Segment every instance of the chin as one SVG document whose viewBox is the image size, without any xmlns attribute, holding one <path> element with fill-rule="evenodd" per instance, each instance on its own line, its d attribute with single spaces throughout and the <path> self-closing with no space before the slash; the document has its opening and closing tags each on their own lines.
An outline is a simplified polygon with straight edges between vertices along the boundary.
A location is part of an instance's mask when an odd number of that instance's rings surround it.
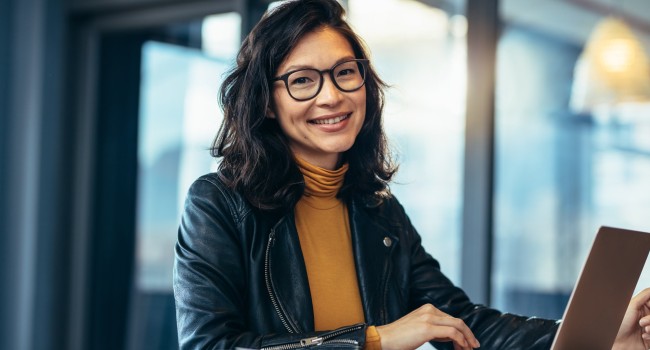
<svg viewBox="0 0 650 350">
<path fill-rule="evenodd" d="M 344 153 L 350 150 L 354 144 L 354 142 L 350 142 L 350 143 L 341 144 L 331 147 L 327 147 L 327 152 L 330 153 Z"/>
</svg>

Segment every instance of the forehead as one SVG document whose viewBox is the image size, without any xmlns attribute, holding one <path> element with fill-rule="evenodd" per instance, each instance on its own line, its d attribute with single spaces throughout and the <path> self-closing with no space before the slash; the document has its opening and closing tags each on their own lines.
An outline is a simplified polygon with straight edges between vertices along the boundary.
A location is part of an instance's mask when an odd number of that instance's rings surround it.
<svg viewBox="0 0 650 350">
<path fill-rule="evenodd" d="M 279 67 L 277 72 L 282 72 L 292 67 L 301 66 L 306 66 L 324 69 L 328 68 L 342 58 L 347 57 L 354 58 L 354 52 L 352 47 L 348 40 L 341 34 L 337 31 L 328 27 L 324 27 L 308 33 L 304 35 L 290 52 Z"/>
</svg>

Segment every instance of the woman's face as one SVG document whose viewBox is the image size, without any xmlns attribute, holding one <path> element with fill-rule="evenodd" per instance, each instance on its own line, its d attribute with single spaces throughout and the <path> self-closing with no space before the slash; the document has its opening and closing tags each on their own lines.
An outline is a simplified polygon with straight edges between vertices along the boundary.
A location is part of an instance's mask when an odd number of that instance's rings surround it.
<svg viewBox="0 0 650 350">
<path fill-rule="evenodd" d="M 361 129 L 365 118 L 366 108 L 366 93 L 365 86 L 353 92 L 343 92 L 334 85 L 329 74 L 325 73 L 322 88 L 316 97 L 305 101 L 297 101 L 290 96 L 283 81 L 275 81 L 273 87 L 273 110 L 270 117 L 276 118 L 283 132 L 289 138 L 289 145 L 293 153 L 312 164 L 328 169 L 335 169 L 341 159 L 342 153 L 350 149 Z M 321 71 L 329 69 L 338 63 L 355 58 L 351 45 L 343 36 L 331 28 L 326 27 L 305 35 L 293 49 L 279 67 L 275 76 L 280 76 L 288 72 L 303 68 L 313 68 Z"/>
</svg>

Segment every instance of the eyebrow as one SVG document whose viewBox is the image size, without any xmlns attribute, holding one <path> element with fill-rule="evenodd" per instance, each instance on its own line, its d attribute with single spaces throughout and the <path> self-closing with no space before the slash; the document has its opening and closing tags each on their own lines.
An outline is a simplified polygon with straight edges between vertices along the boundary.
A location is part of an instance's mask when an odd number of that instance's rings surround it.
<svg viewBox="0 0 650 350">
<path fill-rule="evenodd" d="M 310 65 L 291 65 L 285 69 L 285 71 L 278 74 L 280 76 L 288 73 L 291 72 L 303 69 L 314 69 L 321 70 Z M 339 63 L 349 60 L 356 59 L 356 57 L 349 55 L 340 58 L 332 64 L 329 68 Z"/>
</svg>

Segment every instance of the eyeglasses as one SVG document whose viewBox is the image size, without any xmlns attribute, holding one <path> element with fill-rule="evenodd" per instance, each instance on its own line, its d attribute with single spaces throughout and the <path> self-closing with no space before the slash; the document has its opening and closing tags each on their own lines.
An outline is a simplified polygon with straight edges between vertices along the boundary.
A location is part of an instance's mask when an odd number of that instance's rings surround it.
<svg viewBox="0 0 650 350">
<path fill-rule="evenodd" d="M 317 96 L 321 90 L 324 83 L 323 74 L 329 73 L 331 80 L 338 90 L 345 92 L 352 92 L 358 90 L 364 85 L 366 77 L 367 67 L 369 60 L 365 59 L 354 59 L 338 63 L 329 69 L 323 70 L 308 68 L 291 71 L 273 79 L 272 82 L 282 80 L 290 96 L 297 101 L 305 101 L 313 98 Z"/>
</svg>

